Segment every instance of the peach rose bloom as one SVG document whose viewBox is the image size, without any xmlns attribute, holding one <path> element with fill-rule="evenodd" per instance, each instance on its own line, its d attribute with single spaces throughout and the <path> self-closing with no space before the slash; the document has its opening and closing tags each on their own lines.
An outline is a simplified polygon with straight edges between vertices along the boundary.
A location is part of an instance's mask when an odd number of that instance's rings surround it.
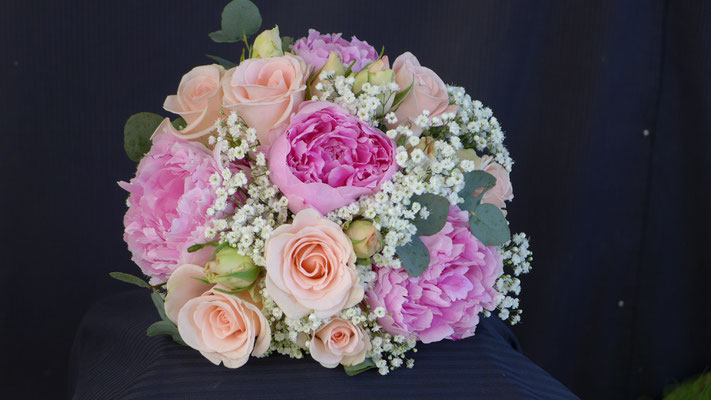
<svg viewBox="0 0 711 400">
<path fill-rule="evenodd" d="M 365 360 L 366 354 L 372 347 L 367 334 L 359 327 L 355 326 L 352 322 L 338 318 L 334 319 L 314 333 L 309 345 L 309 350 L 312 358 L 320 363 L 324 367 L 329 368 L 333 368 L 340 364 L 347 366 L 353 366 L 361 363 Z"/>
<path fill-rule="evenodd" d="M 170 277 L 167 284 L 168 293 L 165 303 L 166 314 L 177 326 L 181 337 L 187 345 L 197 350 L 210 361 L 216 365 L 222 363 L 229 368 L 238 368 L 246 363 L 250 355 L 258 356 L 266 353 L 271 341 L 271 333 L 269 325 L 258 306 L 246 290 L 236 295 L 231 295 L 215 290 L 216 285 L 208 285 L 194 278 L 204 278 L 203 269 L 197 265 L 185 264 L 178 268 Z"/>
<path fill-rule="evenodd" d="M 308 70 L 303 60 L 299 57 L 288 54 L 283 56 L 258 59 L 249 59 L 244 61 L 238 66 L 227 71 L 223 80 L 223 107 L 225 112 L 234 111 L 251 127 L 255 129 L 261 144 L 267 146 L 271 144 L 269 132 L 272 128 L 288 121 L 289 117 L 304 99 L 308 74 Z M 278 136 L 278 132 L 273 135 Z"/>
<path fill-rule="evenodd" d="M 405 90 L 412 84 L 412 88 L 395 112 L 399 123 L 405 123 L 410 121 L 410 126 L 416 135 L 421 134 L 422 129 L 413 122 L 425 110 L 430 111 L 430 118 L 441 117 L 443 113 L 457 112 L 458 107 L 449 103 L 449 98 L 445 84 L 431 69 L 422 66 L 413 54 L 406 52 L 394 60 L 393 68 L 395 79 L 401 90 Z"/>
<path fill-rule="evenodd" d="M 496 178 L 496 182 L 495 186 L 486 192 L 482 198 L 482 202 L 492 204 L 504 210 L 506 201 L 511 201 L 514 197 L 512 186 L 510 181 L 509 174 L 504 167 L 497 163 L 492 161 L 491 156 L 483 156 L 480 169 L 490 174 Z"/>
<path fill-rule="evenodd" d="M 177 94 L 168 96 L 165 101 L 163 106 L 165 110 L 175 114 L 179 114 L 188 124 L 185 128 L 176 132 L 179 137 L 190 140 L 199 139 L 212 131 L 215 122 L 220 116 L 220 109 L 222 102 L 222 91 L 221 80 L 224 73 L 224 67 L 214 64 L 196 67 L 182 77 Z"/>
<path fill-rule="evenodd" d="M 333 316 L 345 308 L 355 305 L 363 299 L 364 289 L 359 285 L 355 267 L 356 257 L 350 240 L 338 225 L 324 217 L 316 210 L 309 208 L 301 211 L 296 215 L 292 224 L 286 224 L 275 229 L 265 245 L 266 271 L 266 286 L 267 292 L 288 317 L 294 319 L 303 317 L 314 311 L 317 317 L 322 318 Z"/>
</svg>

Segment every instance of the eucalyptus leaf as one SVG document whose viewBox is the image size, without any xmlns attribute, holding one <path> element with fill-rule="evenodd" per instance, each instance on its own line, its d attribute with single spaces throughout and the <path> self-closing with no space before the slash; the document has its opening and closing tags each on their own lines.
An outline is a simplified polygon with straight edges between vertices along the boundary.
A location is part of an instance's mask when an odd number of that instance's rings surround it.
<svg viewBox="0 0 711 400">
<path fill-rule="evenodd" d="M 165 321 L 169 321 L 169 320 L 165 312 L 165 308 L 164 304 L 165 302 L 159 291 L 155 290 L 153 290 L 151 294 L 151 298 L 153 302 L 153 303 L 157 310 L 161 319 Z"/>
<path fill-rule="evenodd" d="M 180 344 L 185 345 L 185 343 L 180 336 L 179 332 L 176 325 L 169 321 L 164 320 L 153 323 L 147 329 L 147 335 L 153 337 L 151 336 L 164 335 L 170 335 L 175 342 Z"/>
<path fill-rule="evenodd" d="M 226 69 L 230 69 L 238 65 L 237 63 L 228 60 L 221 57 L 208 54 L 205 54 L 205 56 L 215 61 L 219 64 Z"/>
<path fill-rule="evenodd" d="M 413 79 L 410 85 L 404 90 L 397 93 L 394 98 L 391 108 L 394 112 L 398 107 L 404 100 L 411 90 L 414 84 L 414 82 L 415 78 L 413 73 Z"/>
<path fill-rule="evenodd" d="M 171 123 L 175 129 L 180 130 L 184 129 L 187 125 L 187 122 L 181 117 L 179 117 L 174 120 Z"/>
<path fill-rule="evenodd" d="M 221 30 L 209 34 L 210 38 L 215 42 L 220 43 L 228 43 L 240 41 L 245 37 L 251 36 L 260 29 L 262 22 L 262 18 L 256 5 L 252 2 L 248 0 L 233 0 L 225 6 L 222 12 L 221 21 Z"/>
<path fill-rule="evenodd" d="M 416 218 L 413 223 L 417 229 L 417 235 L 422 236 L 430 236 L 439 232 L 445 225 L 449 212 L 450 203 L 445 197 L 429 193 L 427 193 L 420 195 L 416 195 L 412 197 L 412 201 L 420 203 L 423 206 L 427 207 L 429 214 L 428 219 Z"/>
<path fill-rule="evenodd" d="M 151 137 L 164 118 L 157 114 L 146 112 L 142 112 L 133 115 L 128 119 L 124 127 L 124 144 L 125 152 L 132 161 L 139 162 L 143 157 L 151 148 Z"/>
<path fill-rule="evenodd" d="M 484 244 L 490 246 L 500 245 L 506 242 L 510 239 L 510 229 L 506 220 L 503 214 L 499 208 L 491 204 L 486 203 L 482 203 L 472 212 L 470 212 L 470 229 L 473 235 Z"/>
<path fill-rule="evenodd" d="M 428 249 L 419 237 L 415 235 L 413 235 L 410 242 L 397 248 L 396 252 L 401 262 L 403 267 L 410 276 L 416 277 L 422 274 L 427 268 L 430 262 L 430 257 Z"/>
<path fill-rule="evenodd" d="M 344 370 L 348 376 L 353 376 L 365 371 L 376 367 L 375 363 L 373 362 L 371 358 L 366 358 L 362 363 L 352 366 L 344 366 Z"/>
<path fill-rule="evenodd" d="M 121 272 L 112 272 L 108 274 L 113 278 L 117 280 L 135 285 L 139 287 L 145 288 L 149 288 L 150 286 L 146 281 L 136 276 L 129 274 Z"/>
<path fill-rule="evenodd" d="M 469 211 L 474 211 L 480 203 L 483 196 L 487 191 L 495 186 L 496 182 L 496 178 L 492 175 L 486 172 L 479 170 L 463 173 L 465 185 L 463 189 L 459 192 L 459 196 L 463 198 L 465 202 L 458 206 L 462 209 Z"/>
</svg>

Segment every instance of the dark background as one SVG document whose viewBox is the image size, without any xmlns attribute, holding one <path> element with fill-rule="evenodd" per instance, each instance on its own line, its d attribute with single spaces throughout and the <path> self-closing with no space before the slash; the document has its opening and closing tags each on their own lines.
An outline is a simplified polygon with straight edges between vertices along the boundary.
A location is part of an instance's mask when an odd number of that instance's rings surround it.
<svg viewBox="0 0 711 400">
<path fill-rule="evenodd" d="M 260 1 L 265 29 L 278 22 L 283 35 L 302 36 L 310 28 L 358 36 L 394 58 L 407 49 L 448 82 L 465 86 L 470 94 L 492 108 L 507 133 L 507 143 L 516 162 L 512 176 L 516 198 L 509 208 L 513 231 L 526 231 L 533 237 L 534 271 L 523 280 L 524 323 L 514 328 L 527 355 L 583 398 L 633 398 L 660 394 L 663 387 L 711 366 L 710 228 L 711 218 L 711 4 L 700 1 L 364 1 Z M 122 126 L 129 115 L 139 111 L 160 112 L 165 95 L 173 94 L 183 73 L 207 61 L 204 52 L 238 60 L 238 46 L 212 44 L 206 34 L 219 28 L 219 14 L 226 0 L 194 1 L 46 1 L 3 1 L 0 7 L 0 151 L 2 230 L 1 387 L 14 398 L 61 398 L 66 389 L 67 360 L 75 330 L 82 316 L 97 299 L 128 288 L 108 278 L 108 271 L 138 272 L 122 240 L 125 195 L 114 182 L 132 177 L 136 166 L 123 154 Z"/>
</svg>

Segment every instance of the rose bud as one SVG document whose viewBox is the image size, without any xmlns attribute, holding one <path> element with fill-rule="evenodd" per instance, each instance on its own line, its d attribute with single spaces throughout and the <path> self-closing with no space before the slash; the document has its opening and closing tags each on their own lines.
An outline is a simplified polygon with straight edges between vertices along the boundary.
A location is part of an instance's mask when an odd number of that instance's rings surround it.
<svg viewBox="0 0 711 400">
<path fill-rule="evenodd" d="M 353 88 L 353 92 L 356 93 L 360 92 L 364 83 L 367 82 L 377 86 L 384 86 L 394 81 L 394 72 L 389 66 L 389 61 L 387 55 L 378 60 L 373 62 L 372 62 L 367 65 L 359 72 L 355 76 L 355 82 Z"/>
<path fill-rule="evenodd" d="M 320 75 L 323 72 L 328 71 L 333 72 L 333 76 L 343 76 L 346 71 L 346 67 L 342 62 L 340 54 L 335 51 L 329 53 L 327 61 L 324 65 L 320 70 L 316 72 L 315 77 L 311 84 L 311 92 L 312 96 L 320 96 L 324 93 L 316 87 L 320 84 L 319 83 L 323 84 L 323 80 L 321 80 Z"/>
<path fill-rule="evenodd" d="M 351 239 L 354 251 L 358 258 L 368 258 L 370 257 L 381 249 L 381 236 L 379 232 L 371 222 L 366 220 L 356 220 L 351 223 L 346 231 L 346 235 Z"/>
<path fill-rule="evenodd" d="M 249 287 L 258 278 L 261 269 L 256 265 L 251 258 L 239 254 L 237 249 L 228 246 L 218 251 L 215 260 L 207 263 L 205 267 L 205 275 L 210 283 L 218 283 L 223 285 L 232 290 L 237 290 Z"/>
<path fill-rule="evenodd" d="M 252 57 L 255 58 L 263 58 L 274 57 L 283 55 L 281 38 L 280 38 L 278 26 L 275 26 L 273 29 L 264 31 L 255 38 L 252 50 L 253 50 Z"/>
</svg>

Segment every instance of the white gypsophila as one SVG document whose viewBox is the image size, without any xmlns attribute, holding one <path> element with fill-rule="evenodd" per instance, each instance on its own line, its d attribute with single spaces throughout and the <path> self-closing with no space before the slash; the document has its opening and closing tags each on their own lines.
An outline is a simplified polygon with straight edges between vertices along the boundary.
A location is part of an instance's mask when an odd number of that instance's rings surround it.
<svg viewBox="0 0 711 400">
<path fill-rule="evenodd" d="M 521 289 L 519 275 L 530 272 L 533 255 L 529 248 L 529 242 L 526 233 L 519 233 L 513 235 L 510 241 L 501 246 L 500 251 L 504 266 L 505 271 L 511 271 L 512 274 L 506 273 L 499 277 L 495 283 L 494 287 L 499 294 L 497 302 L 498 316 L 503 320 L 507 320 L 513 325 L 520 322 L 522 311 L 519 307 L 519 299 L 513 296 L 519 296 Z"/>
<path fill-rule="evenodd" d="M 395 82 L 380 86 L 365 82 L 358 93 L 353 93 L 354 77 L 335 76 L 334 71 L 323 71 L 318 77 L 322 80 L 314 87 L 322 93 L 315 97 L 320 100 L 330 101 L 343 107 L 364 122 L 377 127 L 379 123 L 378 119 L 384 117 L 389 124 L 397 120 L 393 113 L 386 114 L 399 88 Z"/>
</svg>

